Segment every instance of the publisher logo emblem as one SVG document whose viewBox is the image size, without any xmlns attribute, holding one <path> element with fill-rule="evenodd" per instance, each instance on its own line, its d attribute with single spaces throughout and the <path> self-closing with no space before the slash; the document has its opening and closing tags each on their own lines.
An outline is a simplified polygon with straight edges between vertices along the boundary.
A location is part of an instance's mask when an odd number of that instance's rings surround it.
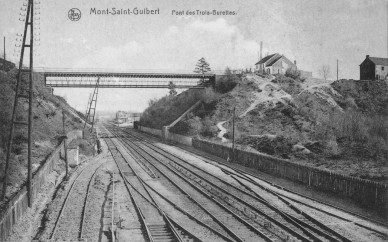
<svg viewBox="0 0 388 242">
<path fill-rule="evenodd" d="M 81 17 L 81 12 L 80 10 L 76 8 L 73 8 L 69 10 L 68 14 L 68 18 L 72 21 L 78 21 Z"/>
</svg>

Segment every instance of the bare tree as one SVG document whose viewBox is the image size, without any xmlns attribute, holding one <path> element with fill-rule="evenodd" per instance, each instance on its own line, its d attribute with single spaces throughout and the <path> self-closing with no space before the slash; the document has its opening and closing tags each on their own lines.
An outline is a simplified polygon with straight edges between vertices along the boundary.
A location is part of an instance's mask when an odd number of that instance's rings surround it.
<svg viewBox="0 0 388 242">
<path fill-rule="evenodd" d="M 327 79 L 330 75 L 330 66 L 328 65 L 322 65 L 319 70 L 320 76 L 321 74 L 326 81 Z"/>
</svg>

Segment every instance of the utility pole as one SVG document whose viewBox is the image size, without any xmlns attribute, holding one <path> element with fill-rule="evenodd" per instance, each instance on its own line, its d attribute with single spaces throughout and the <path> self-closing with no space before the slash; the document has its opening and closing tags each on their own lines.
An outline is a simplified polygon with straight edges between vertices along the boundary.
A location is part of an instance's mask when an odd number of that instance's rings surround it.
<svg viewBox="0 0 388 242">
<path fill-rule="evenodd" d="M 233 142 L 232 144 L 233 160 L 231 161 L 235 161 L 235 117 L 236 107 L 234 107 L 233 112 L 233 131 L 232 138 Z"/>
<path fill-rule="evenodd" d="M 65 114 L 63 109 L 62 108 L 62 113 L 63 129 L 63 133 L 64 137 L 65 137 L 63 141 L 64 143 L 64 152 L 66 168 L 66 179 L 68 176 L 68 165 L 67 148 L 67 136 L 65 126 Z"/>
<path fill-rule="evenodd" d="M 5 63 L 6 57 L 6 51 L 5 46 L 6 38 L 4 35 L 4 59 L 3 70 L 6 71 L 6 67 Z"/>
<path fill-rule="evenodd" d="M 15 95 L 12 114 L 7 147 L 6 161 L 4 171 L 4 175 L 2 195 L 1 199 L 4 200 L 6 196 L 7 187 L 9 172 L 8 170 L 11 157 L 11 151 L 13 143 L 14 133 L 14 126 L 17 125 L 28 126 L 28 156 L 27 187 L 28 207 L 32 206 L 33 199 L 32 182 L 32 147 L 33 143 L 32 138 L 33 121 L 32 117 L 33 87 L 33 45 L 34 35 L 33 31 L 34 9 L 34 0 L 28 0 L 27 6 L 23 38 L 21 48 L 21 53 L 15 91 Z M 19 97 L 28 100 L 28 116 L 27 120 L 16 120 L 16 113 Z M 23 92 L 20 90 L 20 84 L 22 80 L 22 73 L 28 73 L 29 87 L 27 93 Z M 24 50 L 29 47 L 29 68 L 23 68 Z M 29 43 L 27 42 L 27 38 L 28 28 L 29 30 Z"/>
<path fill-rule="evenodd" d="M 337 60 L 337 82 L 338 80 L 338 58 Z"/>
</svg>

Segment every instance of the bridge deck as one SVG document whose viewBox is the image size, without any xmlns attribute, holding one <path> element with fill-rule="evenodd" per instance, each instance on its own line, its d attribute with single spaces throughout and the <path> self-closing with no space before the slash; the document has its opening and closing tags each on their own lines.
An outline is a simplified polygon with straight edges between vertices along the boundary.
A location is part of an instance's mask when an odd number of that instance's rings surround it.
<svg viewBox="0 0 388 242">
<path fill-rule="evenodd" d="M 215 78 L 215 74 L 183 74 L 161 73 L 107 73 L 93 72 L 95 73 L 87 72 L 45 72 L 44 75 L 45 85 L 49 87 L 87 88 L 94 87 L 98 78 L 100 78 L 99 85 L 100 88 L 169 88 L 171 81 L 175 86 L 177 88 L 204 88 L 205 86 L 214 85 Z"/>
</svg>

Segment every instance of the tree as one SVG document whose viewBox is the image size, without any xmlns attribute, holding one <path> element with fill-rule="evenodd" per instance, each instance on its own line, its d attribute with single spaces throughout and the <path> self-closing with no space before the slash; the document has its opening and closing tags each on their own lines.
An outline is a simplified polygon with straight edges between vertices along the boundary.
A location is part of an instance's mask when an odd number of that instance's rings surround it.
<svg viewBox="0 0 388 242">
<path fill-rule="evenodd" d="M 169 95 L 171 96 L 175 96 L 177 95 L 176 86 L 171 80 L 168 86 L 169 90 L 170 88 Z"/>
<path fill-rule="evenodd" d="M 328 65 L 322 65 L 319 70 L 320 74 L 322 75 L 325 80 L 327 80 L 328 76 L 329 78 L 330 72 L 330 66 Z"/>
<path fill-rule="evenodd" d="M 203 58 L 199 59 L 196 65 L 194 72 L 200 74 L 204 75 L 206 73 L 211 72 L 211 69 L 209 64 L 205 59 L 205 58 L 201 57 Z M 204 81 L 204 77 L 202 80 L 202 84 Z"/>
<path fill-rule="evenodd" d="M 211 70 L 209 63 L 208 64 L 204 57 L 200 58 L 202 59 L 199 59 L 197 63 L 194 71 L 195 73 L 204 74 L 212 71 Z"/>
<path fill-rule="evenodd" d="M 233 74 L 230 68 L 228 66 L 225 70 L 224 74 L 221 78 L 217 78 L 216 81 L 215 90 L 220 93 L 225 93 L 230 91 L 237 85 L 239 81 L 239 77 L 237 75 Z"/>
</svg>

